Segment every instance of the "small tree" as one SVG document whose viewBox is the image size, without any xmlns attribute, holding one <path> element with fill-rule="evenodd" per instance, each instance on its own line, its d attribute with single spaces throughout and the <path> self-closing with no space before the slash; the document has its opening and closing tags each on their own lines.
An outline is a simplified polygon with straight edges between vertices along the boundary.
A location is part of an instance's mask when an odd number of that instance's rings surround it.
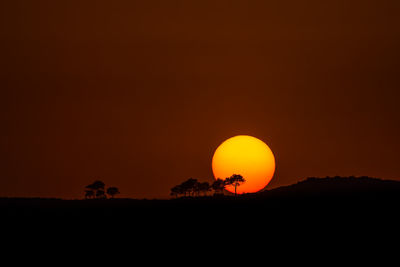
<svg viewBox="0 0 400 267">
<path fill-rule="evenodd" d="M 230 177 L 225 179 L 226 185 L 230 185 L 234 186 L 235 190 L 235 197 L 237 194 L 237 187 L 241 185 L 241 184 L 245 182 L 245 179 L 240 175 L 234 174 Z"/>
<path fill-rule="evenodd" d="M 202 182 L 204 183 L 199 183 L 198 186 L 200 192 L 203 192 L 204 195 L 207 195 L 207 192 L 211 191 L 210 190 L 210 184 L 207 182 Z"/>
<path fill-rule="evenodd" d="M 215 191 L 216 195 L 218 193 L 223 194 L 223 190 L 224 190 L 226 185 L 225 181 L 219 178 L 217 179 L 212 183 L 211 188 Z"/>
<path fill-rule="evenodd" d="M 183 194 L 183 191 L 180 185 L 176 185 L 178 186 L 173 186 L 175 187 L 171 188 L 170 192 L 171 190 L 170 195 L 176 197 L 177 197 L 181 194 Z"/>
<path fill-rule="evenodd" d="M 107 198 L 105 194 L 105 191 L 100 189 L 96 191 L 96 198 L 100 198 L 102 199 Z"/>
<path fill-rule="evenodd" d="M 195 188 L 198 182 L 197 179 L 191 178 L 181 184 L 180 186 L 183 190 L 185 197 L 187 192 L 188 193 L 190 197 L 192 193 L 195 192 Z"/>
<path fill-rule="evenodd" d="M 109 187 L 108 189 L 107 187 L 106 193 L 112 198 L 114 198 L 115 195 L 120 194 L 119 189 L 116 187 Z"/>
<path fill-rule="evenodd" d="M 93 196 L 95 195 L 93 190 L 85 190 L 85 199 L 91 198 L 95 197 Z"/>
<path fill-rule="evenodd" d="M 98 180 L 94 182 L 93 181 L 92 187 L 96 190 L 104 190 L 105 186 L 104 182 L 103 182 L 99 180 Z"/>
<path fill-rule="evenodd" d="M 90 184 L 85 187 L 85 188 L 89 190 L 87 191 L 94 191 L 92 192 L 96 191 L 95 186 L 94 188 L 93 184 Z"/>
<path fill-rule="evenodd" d="M 84 188 L 89 189 L 86 191 L 93 191 L 93 197 L 95 194 L 96 198 L 104 198 L 105 196 L 104 191 L 105 185 L 102 181 L 98 180 L 88 185 Z M 103 195 L 100 195 L 102 194 L 97 192 L 102 191 L 103 191 Z M 90 192 L 89 194 L 91 194 Z M 85 195 L 86 197 L 86 194 Z"/>
<path fill-rule="evenodd" d="M 193 190 L 193 196 L 195 193 L 198 197 L 200 195 L 201 189 L 201 184 L 200 182 L 196 182 L 193 186 L 192 192 Z"/>
</svg>

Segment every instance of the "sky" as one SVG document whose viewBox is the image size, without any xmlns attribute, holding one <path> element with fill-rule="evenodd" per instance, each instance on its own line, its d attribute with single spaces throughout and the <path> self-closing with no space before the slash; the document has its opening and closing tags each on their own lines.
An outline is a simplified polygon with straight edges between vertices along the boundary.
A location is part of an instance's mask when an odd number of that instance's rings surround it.
<svg viewBox="0 0 400 267">
<path fill-rule="evenodd" d="M 106 0 L 86 1 L 63 0 L 53 1 L 4 0 L 0 2 L 0 197 L 43 197 L 82 198 L 84 187 L 97 179 L 120 189 L 122 197 L 147 198 L 167 198 L 171 187 L 191 177 L 212 182 L 211 158 L 218 145 L 228 138 L 240 134 L 252 135 L 266 142 L 275 154 L 277 167 L 275 176 L 266 189 L 294 183 L 307 177 L 362 175 L 400 180 L 400 112 L 398 106 L 400 91 L 400 2 L 396 0 L 259 1 L 239 0 L 163 1 Z"/>
</svg>

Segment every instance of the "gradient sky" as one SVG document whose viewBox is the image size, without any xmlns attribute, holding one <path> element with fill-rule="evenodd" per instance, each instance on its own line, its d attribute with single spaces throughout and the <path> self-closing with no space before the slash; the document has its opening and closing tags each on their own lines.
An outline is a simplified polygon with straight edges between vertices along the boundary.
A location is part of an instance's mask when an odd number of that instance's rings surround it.
<svg viewBox="0 0 400 267">
<path fill-rule="evenodd" d="M 0 115 L 1 125 L 0 154 L 0 196 L 27 196 L 75 198 L 83 197 L 83 187 L 96 179 L 120 188 L 122 197 L 167 197 L 172 186 L 190 177 L 212 182 L 211 160 L 214 151 L 225 139 L 238 134 L 247 134 L 260 138 L 270 146 L 276 157 L 277 171 L 268 188 L 294 183 L 309 176 L 365 175 L 389 179 L 400 179 L 400 113 L 398 105 L 400 93 L 400 0 L 256 1 L 243 0 L 155 1 L 113 0 L 80 1 L 62 0 L 52 1 L 4 0 L 0 2 Z"/>
</svg>

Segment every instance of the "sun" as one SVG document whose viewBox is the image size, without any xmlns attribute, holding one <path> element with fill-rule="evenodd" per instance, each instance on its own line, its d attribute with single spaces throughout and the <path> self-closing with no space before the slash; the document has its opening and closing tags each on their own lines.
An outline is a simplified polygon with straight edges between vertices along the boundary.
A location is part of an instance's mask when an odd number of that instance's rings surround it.
<svg viewBox="0 0 400 267">
<path fill-rule="evenodd" d="M 275 158 L 271 150 L 266 143 L 254 137 L 246 135 L 239 135 L 228 139 L 221 144 L 216 150 L 212 159 L 212 168 L 215 179 L 219 178 L 224 179 L 233 175 L 234 174 L 239 174 L 243 176 L 246 181 L 237 188 L 237 193 L 241 194 L 246 193 L 253 193 L 261 190 L 269 183 L 273 176 L 275 171 Z M 236 191 L 233 186 L 227 186 L 226 189 L 232 193 Z"/>
</svg>

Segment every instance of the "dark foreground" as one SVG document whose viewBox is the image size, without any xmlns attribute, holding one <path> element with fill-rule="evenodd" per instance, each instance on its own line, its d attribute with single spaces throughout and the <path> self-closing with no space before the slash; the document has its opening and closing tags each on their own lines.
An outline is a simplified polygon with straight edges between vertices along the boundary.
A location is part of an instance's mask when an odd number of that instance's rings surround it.
<svg viewBox="0 0 400 267">
<path fill-rule="evenodd" d="M 285 251 L 289 246 L 294 250 L 308 250 L 310 243 L 315 248 L 327 251 L 327 246 L 336 248 L 339 243 L 341 249 L 351 250 L 358 246 L 384 246 L 396 243 L 399 237 L 399 226 L 400 182 L 363 178 L 331 178 L 329 179 L 310 179 L 291 186 L 276 189 L 256 194 L 235 197 L 231 196 L 195 197 L 166 200 L 146 200 L 124 199 L 92 200 L 30 199 L 0 198 L 1 221 L 5 233 L 11 233 L 13 240 L 38 240 L 51 235 L 57 244 L 62 240 L 72 239 L 75 243 L 95 245 L 130 242 L 150 249 L 154 247 L 177 249 L 173 244 L 179 243 L 180 250 L 192 250 L 193 246 L 207 250 L 239 245 L 243 248 L 255 246 L 264 251 L 271 244 L 279 251 Z M 204 248 L 202 242 L 208 244 Z M 35 238 L 28 238 L 33 234 Z"/>
<path fill-rule="evenodd" d="M 105 199 L 81 200 L 5 198 L 0 199 L 0 209 L 5 221 L 15 218 L 23 218 L 27 220 L 56 219 L 65 219 L 86 221 L 90 220 L 103 221 L 107 220 L 118 221 L 127 221 L 131 220 L 136 223 L 148 223 L 161 222 L 165 224 L 172 223 L 197 223 L 201 221 L 216 222 L 233 220 L 237 222 L 249 223 L 252 221 L 256 223 L 292 223 L 296 224 L 307 223 L 318 223 L 318 220 L 332 219 L 331 220 L 344 223 L 350 219 L 358 219 L 374 221 L 397 216 L 399 211 L 400 197 L 400 182 L 366 178 L 335 178 L 315 179 L 311 178 L 305 181 L 289 186 L 275 189 L 256 194 L 250 194 L 236 197 L 230 196 L 186 197 L 168 200 Z"/>
</svg>

